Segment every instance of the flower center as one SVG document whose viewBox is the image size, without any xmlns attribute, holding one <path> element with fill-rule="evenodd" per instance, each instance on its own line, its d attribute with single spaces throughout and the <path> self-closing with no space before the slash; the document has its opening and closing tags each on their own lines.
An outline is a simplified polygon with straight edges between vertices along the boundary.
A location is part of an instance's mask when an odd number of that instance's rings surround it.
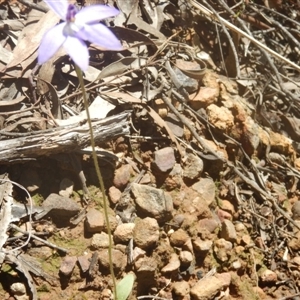
<svg viewBox="0 0 300 300">
<path fill-rule="evenodd" d="M 75 20 L 75 16 L 77 12 L 77 7 L 76 9 L 75 5 L 71 4 L 70 3 L 67 10 L 66 21 L 69 22 L 74 22 Z"/>
<path fill-rule="evenodd" d="M 76 17 L 75 19 L 76 14 L 78 11 L 75 5 L 71 4 L 69 4 L 67 11 L 66 20 L 66 24 L 63 30 L 63 34 L 67 37 L 68 36 L 75 37 L 77 33 L 77 32 L 81 30 L 83 26 L 77 23 L 76 22 Z"/>
</svg>

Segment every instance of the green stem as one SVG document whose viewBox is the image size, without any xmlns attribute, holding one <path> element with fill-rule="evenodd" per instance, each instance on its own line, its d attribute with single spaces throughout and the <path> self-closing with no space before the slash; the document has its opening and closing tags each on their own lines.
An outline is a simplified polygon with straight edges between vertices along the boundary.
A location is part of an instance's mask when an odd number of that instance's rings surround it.
<svg viewBox="0 0 300 300">
<path fill-rule="evenodd" d="M 118 300 L 116 285 L 116 280 L 113 268 L 112 253 L 112 248 L 113 246 L 112 241 L 112 237 L 109 220 L 108 209 L 108 202 L 106 197 L 104 185 L 103 180 L 98 162 L 98 160 L 95 148 L 95 142 L 93 132 L 92 124 L 88 107 L 88 103 L 87 99 L 82 72 L 80 68 L 75 64 L 75 69 L 78 77 L 83 96 L 85 109 L 86 111 L 90 134 L 92 151 L 92 155 L 96 172 L 99 182 L 103 198 L 103 204 L 105 219 L 106 220 L 109 243 L 108 253 L 109 259 L 109 265 L 113 283 L 113 291 L 115 296 L 114 299 Z"/>
</svg>

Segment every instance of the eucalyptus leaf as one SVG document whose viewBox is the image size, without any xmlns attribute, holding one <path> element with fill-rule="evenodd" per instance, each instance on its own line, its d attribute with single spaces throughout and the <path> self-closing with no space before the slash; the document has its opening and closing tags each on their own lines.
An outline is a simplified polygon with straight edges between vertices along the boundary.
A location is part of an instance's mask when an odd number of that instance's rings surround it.
<svg viewBox="0 0 300 300">
<path fill-rule="evenodd" d="M 122 279 L 122 280 L 118 282 L 116 287 L 117 293 L 117 300 L 126 300 L 130 294 L 132 290 L 134 281 L 135 281 L 135 275 L 132 273 L 128 274 Z"/>
</svg>

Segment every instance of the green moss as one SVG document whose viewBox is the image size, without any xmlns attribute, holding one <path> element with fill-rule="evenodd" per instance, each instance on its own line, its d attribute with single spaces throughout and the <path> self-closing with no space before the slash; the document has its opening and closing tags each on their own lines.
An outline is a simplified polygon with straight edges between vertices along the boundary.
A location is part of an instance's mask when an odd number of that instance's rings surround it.
<svg viewBox="0 0 300 300">
<path fill-rule="evenodd" d="M 52 256 L 46 260 L 42 260 L 40 261 L 43 269 L 46 273 L 55 274 L 57 274 L 61 264 L 61 258 L 57 252 L 54 252 Z"/>
<path fill-rule="evenodd" d="M 51 242 L 60 247 L 70 250 L 71 253 L 69 254 L 76 255 L 82 255 L 82 254 L 87 247 L 86 242 L 77 238 L 62 237 L 57 233 L 56 233 L 48 240 Z"/>
<path fill-rule="evenodd" d="M 34 195 L 33 194 L 32 198 L 34 205 L 38 206 L 42 205 L 42 204 L 44 200 L 44 197 L 40 194 L 38 193 Z"/>
<path fill-rule="evenodd" d="M 248 279 L 244 277 L 243 278 L 239 277 L 236 273 L 231 273 L 231 277 L 232 279 L 231 284 L 235 287 L 236 291 L 238 294 L 242 299 L 253 300 L 260 300 L 259 296 L 256 291 L 255 291 L 250 279 L 249 277 Z"/>
<path fill-rule="evenodd" d="M 43 284 L 41 286 L 37 287 L 37 292 L 50 292 L 50 290 L 48 286 L 49 285 Z"/>
</svg>

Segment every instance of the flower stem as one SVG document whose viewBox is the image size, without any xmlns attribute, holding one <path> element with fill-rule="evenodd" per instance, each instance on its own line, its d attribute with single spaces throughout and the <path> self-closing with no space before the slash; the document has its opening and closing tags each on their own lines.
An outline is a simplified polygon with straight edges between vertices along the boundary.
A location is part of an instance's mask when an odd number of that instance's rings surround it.
<svg viewBox="0 0 300 300">
<path fill-rule="evenodd" d="M 114 299 L 118 300 L 116 285 L 116 280 L 113 268 L 112 253 L 112 246 L 113 248 L 112 239 L 112 235 L 110 227 L 108 211 L 108 202 L 106 197 L 104 185 L 103 180 L 98 162 L 97 155 L 95 149 L 95 143 L 93 131 L 92 124 L 88 107 L 88 103 L 81 69 L 75 64 L 75 69 L 77 74 L 82 92 L 84 103 L 85 108 L 87 116 L 87 119 L 89 127 L 91 142 L 92 151 L 92 155 L 96 172 L 99 182 L 103 198 L 103 204 L 105 219 L 107 227 L 107 231 L 109 240 L 109 244 L 108 253 L 109 261 L 110 273 L 112 277 L 113 285 Z"/>
</svg>

